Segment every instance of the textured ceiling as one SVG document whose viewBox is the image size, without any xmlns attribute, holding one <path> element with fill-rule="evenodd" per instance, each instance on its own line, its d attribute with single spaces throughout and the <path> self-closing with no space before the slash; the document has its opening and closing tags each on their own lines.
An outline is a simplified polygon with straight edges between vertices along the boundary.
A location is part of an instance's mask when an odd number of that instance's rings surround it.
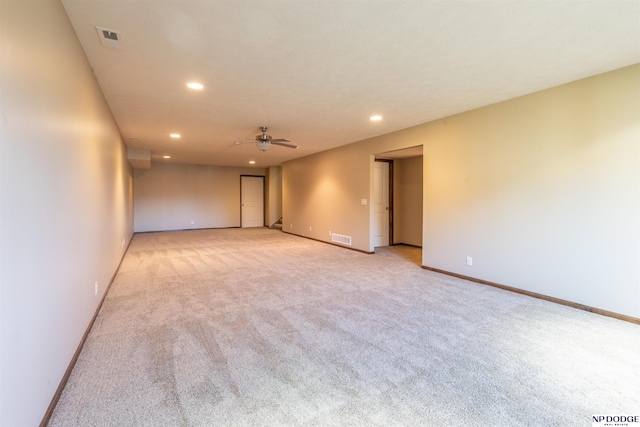
<svg viewBox="0 0 640 427">
<path fill-rule="evenodd" d="M 247 167 L 250 159 L 262 167 L 365 139 L 640 62 L 640 0 L 574 1 L 202 1 L 61 0 L 128 146 L 150 149 L 154 161 Z M 286 137 L 301 147 L 296 150 L 274 146 L 262 153 L 252 144 L 233 144 L 239 138 L 253 138 L 265 124 L 274 138 Z M 119 31 L 120 48 L 103 47 L 95 27 Z M 202 82 L 204 89 L 198 92 L 185 88 L 188 81 Z M 370 123 L 371 114 L 381 114 L 384 120 Z M 168 137 L 173 132 L 183 135 L 178 141 Z M 159 159 L 164 153 L 172 156 L 171 160 Z"/>
</svg>

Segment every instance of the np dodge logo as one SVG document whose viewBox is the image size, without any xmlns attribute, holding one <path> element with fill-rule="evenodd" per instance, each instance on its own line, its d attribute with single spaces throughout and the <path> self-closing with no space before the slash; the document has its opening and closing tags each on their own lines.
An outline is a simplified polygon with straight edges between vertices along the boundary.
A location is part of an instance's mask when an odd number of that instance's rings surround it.
<svg viewBox="0 0 640 427">
<path fill-rule="evenodd" d="M 592 427 L 611 426 L 640 426 L 640 415 L 592 415 Z"/>
</svg>

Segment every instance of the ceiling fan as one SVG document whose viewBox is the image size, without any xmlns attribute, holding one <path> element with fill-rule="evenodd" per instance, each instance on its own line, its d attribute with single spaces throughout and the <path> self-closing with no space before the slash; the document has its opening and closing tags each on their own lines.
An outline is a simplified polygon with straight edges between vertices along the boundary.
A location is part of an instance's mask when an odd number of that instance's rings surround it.
<svg viewBox="0 0 640 427">
<path fill-rule="evenodd" d="M 289 140 L 285 138 L 274 139 L 269 135 L 266 134 L 267 129 L 266 125 L 259 128 L 263 134 L 256 135 L 255 139 L 247 141 L 248 142 L 255 143 L 258 148 L 262 151 L 267 151 L 272 145 L 276 145 L 285 147 L 290 148 L 297 149 L 298 145 L 288 144 Z M 234 144 L 242 144 L 244 141 L 237 140 Z"/>
</svg>

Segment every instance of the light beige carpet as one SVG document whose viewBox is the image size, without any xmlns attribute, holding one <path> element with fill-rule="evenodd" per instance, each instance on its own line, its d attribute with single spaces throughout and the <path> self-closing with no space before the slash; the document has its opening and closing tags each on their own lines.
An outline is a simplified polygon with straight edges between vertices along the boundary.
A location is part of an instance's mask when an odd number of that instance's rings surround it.
<svg viewBox="0 0 640 427">
<path fill-rule="evenodd" d="M 587 426 L 593 414 L 640 414 L 640 326 L 420 269 L 420 249 L 404 247 L 384 248 L 372 256 L 267 229 L 228 229 L 141 234 L 135 235 L 49 425 L 53 426 Z"/>
</svg>

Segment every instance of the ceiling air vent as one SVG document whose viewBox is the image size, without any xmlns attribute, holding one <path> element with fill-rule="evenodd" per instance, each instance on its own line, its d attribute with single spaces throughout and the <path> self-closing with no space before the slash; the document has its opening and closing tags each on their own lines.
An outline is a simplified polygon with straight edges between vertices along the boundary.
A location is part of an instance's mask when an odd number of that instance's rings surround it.
<svg viewBox="0 0 640 427">
<path fill-rule="evenodd" d="M 103 46 L 111 48 L 119 48 L 120 46 L 119 42 L 120 34 L 118 31 L 111 30 L 106 28 L 96 27 L 101 42 Z"/>
</svg>

